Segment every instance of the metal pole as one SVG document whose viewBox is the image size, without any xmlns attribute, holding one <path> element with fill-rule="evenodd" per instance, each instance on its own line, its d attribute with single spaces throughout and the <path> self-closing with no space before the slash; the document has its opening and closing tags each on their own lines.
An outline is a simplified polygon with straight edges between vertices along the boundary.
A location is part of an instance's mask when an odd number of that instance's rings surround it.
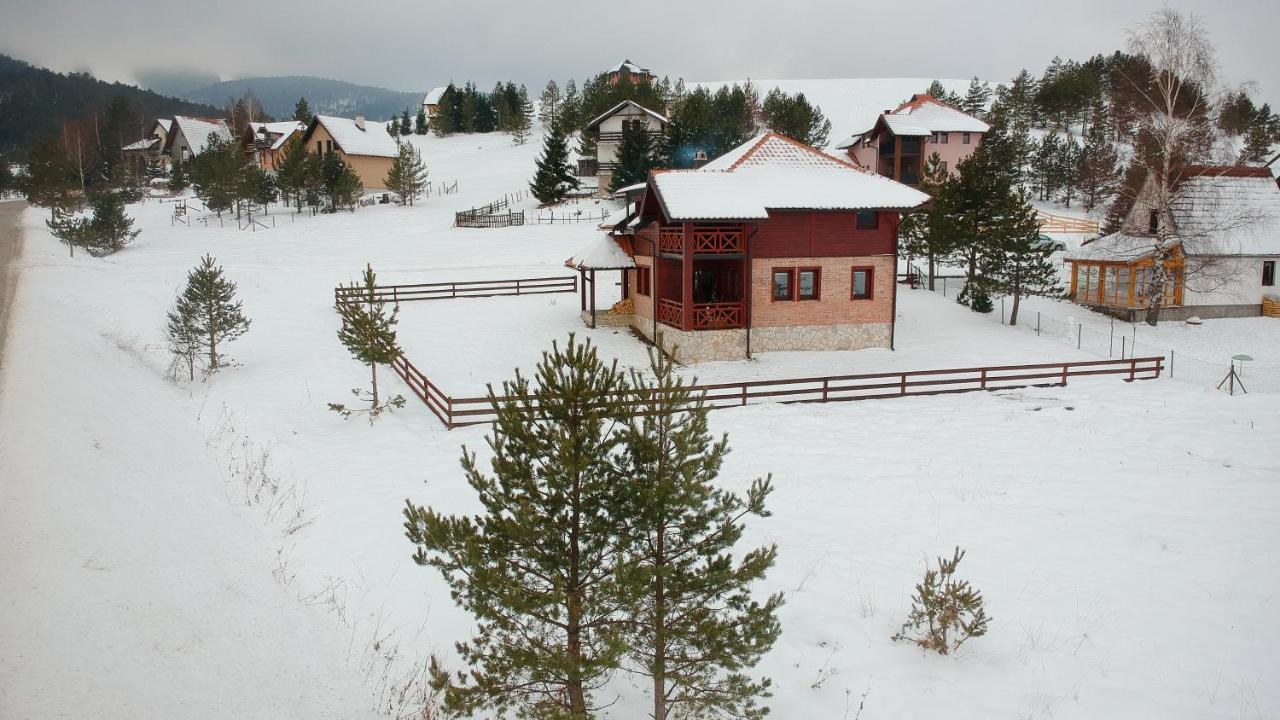
<svg viewBox="0 0 1280 720">
<path fill-rule="evenodd" d="M 1169 377 L 1173 379 L 1174 363 L 1174 351 L 1171 349 L 1169 353 Z"/>
<path fill-rule="evenodd" d="M 1041 312 L 1037 310 L 1037 322 L 1036 331 L 1038 337 L 1041 332 L 1040 325 L 1041 327 Z"/>
<path fill-rule="evenodd" d="M 1081 347 L 1082 329 L 1082 325 L 1078 324 L 1077 327 L 1078 332 L 1077 335 L 1077 348 L 1080 349 Z"/>
</svg>

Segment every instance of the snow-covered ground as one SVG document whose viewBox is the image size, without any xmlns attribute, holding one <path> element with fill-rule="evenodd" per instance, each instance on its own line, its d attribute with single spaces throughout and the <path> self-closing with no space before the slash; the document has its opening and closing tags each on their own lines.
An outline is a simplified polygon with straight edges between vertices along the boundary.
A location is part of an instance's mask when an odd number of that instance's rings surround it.
<svg viewBox="0 0 1280 720">
<path fill-rule="evenodd" d="M 360 676 L 385 677 L 364 650 L 373 636 L 398 649 L 400 670 L 430 651 L 457 667 L 452 648 L 472 627 L 434 571 L 413 565 L 399 516 L 405 497 L 447 512 L 475 511 L 477 504 L 458 467 L 461 443 L 483 453 L 484 427 L 447 431 L 416 402 L 371 424 L 327 411 L 367 378 L 336 340 L 331 290 L 371 261 L 383 283 L 563 274 L 562 262 L 596 231 L 588 225 L 453 230 L 452 212 L 522 189 L 538 149 L 497 137 L 418 138 L 434 178 L 459 179 L 459 193 L 407 208 L 376 206 L 350 214 L 278 220 L 275 229 L 257 233 L 169 225 L 166 205 L 134 207 L 143 235 L 109 259 L 68 258 L 30 211 L 12 344 L 21 359 L 6 370 L 0 437 L 0 539 L 29 538 L 17 556 L 23 584 L 1 588 L 9 617 L 0 616 L 0 710 L 38 708 L 48 689 L 74 683 L 93 661 L 113 661 L 112 692 L 135 703 L 125 713 L 78 686 L 58 702 L 103 716 L 138 717 L 144 691 L 175 703 L 190 682 L 228 694 L 242 689 L 231 670 L 190 679 L 180 666 L 154 688 L 137 689 L 174 655 L 273 681 L 222 716 L 275 717 L 303 674 L 322 687 L 308 716 L 358 716 L 344 709 Z M 782 637 L 758 670 L 774 679 L 776 717 L 852 717 L 865 694 L 863 717 L 1264 718 L 1280 712 L 1280 577 L 1270 568 L 1280 519 L 1280 415 L 1268 397 L 1226 397 L 1183 384 L 1095 379 L 1067 387 L 825 405 L 763 405 L 712 413 L 713 431 L 729 433 L 732 447 L 721 481 L 738 490 L 766 471 L 775 476 L 772 517 L 750 523 L 744 545 L 777 542 L 780 559 L 759 592 L 785 591 Z M 527 365 L 552 341 L 575 329 L 627 364 L 643 362 L 644 349 L 624 331 L 581 328 L 576 297 L 568 295 L 406 303 L 399 326 L 409 357 L 450 392 L 469 395 Z M 895 352 L 765 354 L 756 360 L 685 368 L 706 381 L 1093 357 L 973 315 L 935 294 L 903 292 Z M 253 328 L 227 349 L 240 365 L 194 385 L 168 385 L 160 339 L 164 313 L 189 269 L 205 251 L 214 254 L 238 287 Z M 925 561 L 957 545 L 969 551 L 961 569 L 986 595 L 993 627 L 954 658 L 934 657 L 888 639 L 902 622 Z M 623 720 L 647 718 L 644 684 L 621 675 L 602 695 L 619 698 L 606 715 Z M 245 477 L 267 476 L 280 490 L 247 509 Z M 199 596 L 189 614 L 174 606 L 170 584 Z M 108 649 L 79 658 L 96 636 L 85 628 L 104 628 Z M 277 552 L 285 559 L 285 587 L 271 587 Z M 229 627 L 252 636 L 239 642 L 209 640 Z M 612 274 L 601 273 L 602 305 L 610 301 Z M 386 372 L 387 387 L 409 393 Z M 284 503 L 270 519 L 262 508 Z"/>
</svg>

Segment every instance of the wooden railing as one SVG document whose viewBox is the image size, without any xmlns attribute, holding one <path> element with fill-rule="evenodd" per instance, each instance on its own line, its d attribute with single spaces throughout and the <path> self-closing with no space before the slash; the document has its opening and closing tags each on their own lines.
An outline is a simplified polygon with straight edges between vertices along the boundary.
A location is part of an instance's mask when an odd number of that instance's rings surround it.
<svg viewBox="0 0 1280 720">
<path fill-rule="evenodd" d="M 1066 233 L 1097 234 L 1100 226 L 1097 222 L 1085 219 L 1075 218 L 1037 211 L 1037 220 L 1043 233 Z"/>
<path fill-rule="evenodd" d="M 657 315 L 657 321 L 679 328 L 683 328 L 683 308 L 680 302 L 664 298 L 660 298 L 658 302 Z"/>
<path fill-rule="evenodd" d="M 740 253 L 744 252 L 745 233 L 741 226 L 718 226 L 696 225 L 691 228 L 694 254 L 721 254 Z"/>
<path fill-rule="evenodd" d="M 484 206 L 456 212 L 455 217 L 455 226 L 473 228 L 493 228 L 498 227 L 521 226 L 525 224 L 525 216 L 524 211 L 507 211 L 509 204 L 509 199 L 502 199 Z"/>
<path fill-rule="evenodd" d="M 422 300 L 469 298 L 516 295 L 529 295 L 577 292 L 577 276 L 563 276 L 412 284 L 376 286 L 373 299 L 395 303 Z M 341 286 L 334 289 L 335 303 L 363 302 L 368 299 L 362 288 Z"/>
<path fill-rule="evenodd" d="M 693 304 L 693 329 L 727 329 L 744 327 L 745 305 L 742 301 L 741 302 L 717 303 Z"/>
<path fill-rule="evenodd" d="M 1118 376 L 1127 382 L 1158 378 L 1163 370 L 1164 357 L 1138 358 L 913 371 L 692 385 L 691 389 L 702 394 L 703 401 L 712 409 L 735 407 L 764 402 L 793 403 L 822 403 L 1012 389 L 1034 386 L 1065 386 L 1070 378 L 1107 375 Z M 441 406 L 446 409 L 445 417 L 432 408 L 449 429 L 492 422 L 496 417 L 490 397 L 449 397 Z M 634 394 L 624 393 L 623 404 L 634 409 L 649 404 Z M 515 399 L 499 396 L 498 403 Z"/>
<path fill-rule="evenodd" d="M 659 252 L 678 254 L 683 254 L 684 248 L 684 232 L 682 226 L 671 227 L 661 226 L 658 231 L 658 242 Z"/>
</svg>

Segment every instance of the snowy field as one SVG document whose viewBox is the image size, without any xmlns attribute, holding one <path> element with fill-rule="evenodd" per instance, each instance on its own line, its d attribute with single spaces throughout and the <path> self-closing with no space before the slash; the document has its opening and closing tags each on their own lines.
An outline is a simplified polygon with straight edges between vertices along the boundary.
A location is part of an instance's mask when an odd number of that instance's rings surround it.
<svg viewBox="0 0 1280 720">
<path fill-rule="evenodd" d="M 109 259 L 71 258 L 44 230 L 42 211 L 28 211 L 22 273 L 0 409 L 0 541 L 27 540 L 0 560 L 0 717 L 70 714 L 111 717 L 286 717 L 359 717 L 414 660 L 434 651 L 456 668 L 452 646 L 472 627 L 434 571 L 414 566 L 399 516 L 405 497 L 450 513 L 478 508 L 458 466 L 460 444 L 483 451 L 484 427 L 447 431 L 416 402 L 376 422 L 343 419 L 325 408 L 368 379 L 337 341 L 331 289 L 371 262 L 385 283 L 563 274 L 562 262 L 596 231 L 588 224 L 478 230 L 451 229 L 452 212 L 522 189 L 538 147 L 494 138 L 419 139 L 434 179 L 458 179 L 461 192 L 408 208 L 379 206 L 348 214 L 288 220 L 265 232 L 169 225 L 168 206 L 152 203 L 132 208 L 144 233 L 132 246 Z M 823 405 L 763 405 L 712 413 L 713 431 L 729 433 L 732 447 L 721 480 L 737 490 L 768 471 L 774 473 L 773 517 L 750 523 L 743 545 L 777 542 L 780 560 L 758 592 L 785 591 L 781 638 L 758 669 L 775 680 L 774 717 L 852 718 L 865 695 L 863 718 L 1267 718 L 1280 713 L 1280 575 L 1269 571 L 1280 534 L 1280 414 L 1267 396 L 1228 397 L 1167 380 L 1129 384 L 1105 378 L 1054 388 Z M 644 362 L 644 349 L 624 331 L 582 329 L 575 295 L 406 303 L 399 328 L 410 358 L 450 392 L 469 395 L 531 363 L 550 342 L 576 329 L 626 364 Z M 950 301 L 921 290 L 900 295 L 897 352 L 767 354 L 752 362 L 716 363 L 683 370 L 709 381 L 1094 357 L 968 313 Z M 238 287 L 253 328 L 227 349 L 240 365 L 194 386 L 167 382 L 161 336 L 165 313 L 188 270 L 205 251 L 214 254 Z M 936 657 L 888 640 L 902 622 L 925 561 L 958 545 L 969 551 L 960 571 L 985 594 L 992 628 L 953 657 Z M 621 676 L 601 693 L 612 719 L 647 718 L 644 683 Z M 600 273 L 606 294 L 617 275 Z M 386 372 L 387 387 L 409 393 Z"/>
</svg>

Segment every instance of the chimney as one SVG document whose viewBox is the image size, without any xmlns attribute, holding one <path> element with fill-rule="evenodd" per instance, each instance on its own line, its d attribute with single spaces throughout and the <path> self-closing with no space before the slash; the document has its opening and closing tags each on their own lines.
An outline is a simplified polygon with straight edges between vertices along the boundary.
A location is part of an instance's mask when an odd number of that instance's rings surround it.
<svg viewBox="0 0 1280 720">
<path fill-rule="evenodd" d="M 357 115 L 354 120 L 354 123 L 359 130 L 364 131 L 365 129 L 365 117 L 362 115 Z"/>
<path fill-rule="evenodd" d="M 699 169 L 708 163 L 708 157 L 704 150 L 699 149 L 695 153 L 693 160 L 693 169 Z"/>
</svg>

